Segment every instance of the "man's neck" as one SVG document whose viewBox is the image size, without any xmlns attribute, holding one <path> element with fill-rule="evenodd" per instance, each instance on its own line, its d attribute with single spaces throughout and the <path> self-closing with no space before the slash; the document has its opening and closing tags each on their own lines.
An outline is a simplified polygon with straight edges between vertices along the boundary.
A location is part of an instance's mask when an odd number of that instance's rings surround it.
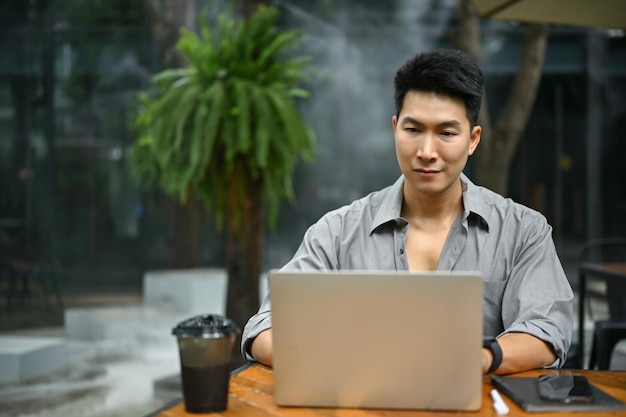
<svg viewBox="0 0 626 417">
<path fill-rule="evenodd" d="M 463 208 L 462 193 L 462 187 L 459 179 L 458 185 L 450 188 L 443 193 L 435 195 L 429 194 L 415 193 L 405 188 L 402 210 L 402 215 L 412 226 L 424 229 L 437 229 L 444 228 L 448 229 L 454 222 Z"/>
</svg>

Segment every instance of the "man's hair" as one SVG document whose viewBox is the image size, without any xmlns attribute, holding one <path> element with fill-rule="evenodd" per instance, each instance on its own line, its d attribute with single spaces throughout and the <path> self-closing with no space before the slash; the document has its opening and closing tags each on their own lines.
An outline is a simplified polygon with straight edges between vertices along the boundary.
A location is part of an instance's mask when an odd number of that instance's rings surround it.
<svg viewBox="0 0 626 417">
<path fill-rule="evenodd" d="M 472 127 L 476 125 L 481 104 L 484 81 L 484 76 L 479 66 L 474 63 L 468 55 L 463 52 L 452 49 L 441 49 L 423 53 L 420 53 L 406 61 L 398 70 L 394 78 L 396 115 L 399 116 L 407 91 L 431 92 L 460 99 L 465 103 L 467 117 Z"/>
</svg>

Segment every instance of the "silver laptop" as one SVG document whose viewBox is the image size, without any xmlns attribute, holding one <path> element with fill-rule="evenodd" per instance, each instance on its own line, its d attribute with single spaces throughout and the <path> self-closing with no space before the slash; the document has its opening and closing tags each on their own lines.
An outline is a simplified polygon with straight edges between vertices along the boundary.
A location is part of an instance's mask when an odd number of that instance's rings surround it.
<svg viewBox="0 0 626 417">
<path fill-rule="evenodd" d="M 276 404 L 286 406 L 453 410 L 473 411 L 481 408 L 482 392 L 482 298 L 483 284 L 479 272 L 449 272 L 409 273 L 390 271 L 271 271 L 268 276 L 273 319 L 273 341 L 274 395 Z"/>
</svg>

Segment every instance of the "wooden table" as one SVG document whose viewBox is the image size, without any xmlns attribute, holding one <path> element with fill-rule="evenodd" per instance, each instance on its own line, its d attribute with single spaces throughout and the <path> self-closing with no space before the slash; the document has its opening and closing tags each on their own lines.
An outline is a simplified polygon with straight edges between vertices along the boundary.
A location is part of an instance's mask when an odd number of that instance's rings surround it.
<svg viewBox="0 0 626 417">
<path fill-rule="evenodd" d="M 592 277 L 604 280 L 615 279 L 622 279 L 626 281 L 626 263 L 606 263 L 582 262 L 579 266 L 579 296 L 578 319 L 578 345 L 579 353 L 578 367 L 585 368 L 584 357 L 584 332 L 585 304 L 587 285 L 587 277 Z"/>
<path fill-rule="evenodd" d="M 491 386 L 489 377 L 485 377 L 482 408 L 478 412 L 458 413 L 460 412 L 388 410 L 311 408 L 281 407 L 275 405 L 273 397 L 273 373 L 271 369 L 262 365 L 257 364 L 242 368 L 231 377 L 228 408 L 225 412 L 213 414 L 190 414 L 185 412 L 183 403 L 180 399 L 147 417 L 190 417 L 206 415 L 217 415 L 226 417 L 241 416 L 328 417 L 390 417 L 394 416 L 407 417 L 436 416 L 440 417 L 465 415 L 474 416 L 496 416 L 489 393 Z M 626 402 L 626 372 L 604 371 L 536 370 L 518 374 L 521 376 L 535 376 L 545 374 L 569 374 L 584 375 L 594 384 L 609 394 L 621 400 Z M 572 417 L 584 415 L 603 416 L 626 416 L 626 411 L 615 412 L 602 412 L 586 413 L 582 412 L 536 413 L 527 413 L 522 410 L 507 397 L 503 395 L 504 400 L 510 408 L 509 417 L 522 416 L 545 416 Z"/>
</svg>

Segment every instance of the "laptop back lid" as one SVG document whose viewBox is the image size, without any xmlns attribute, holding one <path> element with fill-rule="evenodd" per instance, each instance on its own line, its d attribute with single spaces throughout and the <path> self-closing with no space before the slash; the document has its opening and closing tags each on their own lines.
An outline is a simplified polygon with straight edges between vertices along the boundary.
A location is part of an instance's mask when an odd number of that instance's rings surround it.
<svg viewBox="0 0 626 417">
<path fill-rule="evenodd" d="M 476 410 L 480 408 L 482 397 L 482 299 L 483 283 L 479 273 L 451 272 L 416 273 L 388 271 L 270 271 L 269 284 L 273 320 L 274 378 L 274 396 L 277 404 L 288 406 L 454 410 Z"/>
</svg>

